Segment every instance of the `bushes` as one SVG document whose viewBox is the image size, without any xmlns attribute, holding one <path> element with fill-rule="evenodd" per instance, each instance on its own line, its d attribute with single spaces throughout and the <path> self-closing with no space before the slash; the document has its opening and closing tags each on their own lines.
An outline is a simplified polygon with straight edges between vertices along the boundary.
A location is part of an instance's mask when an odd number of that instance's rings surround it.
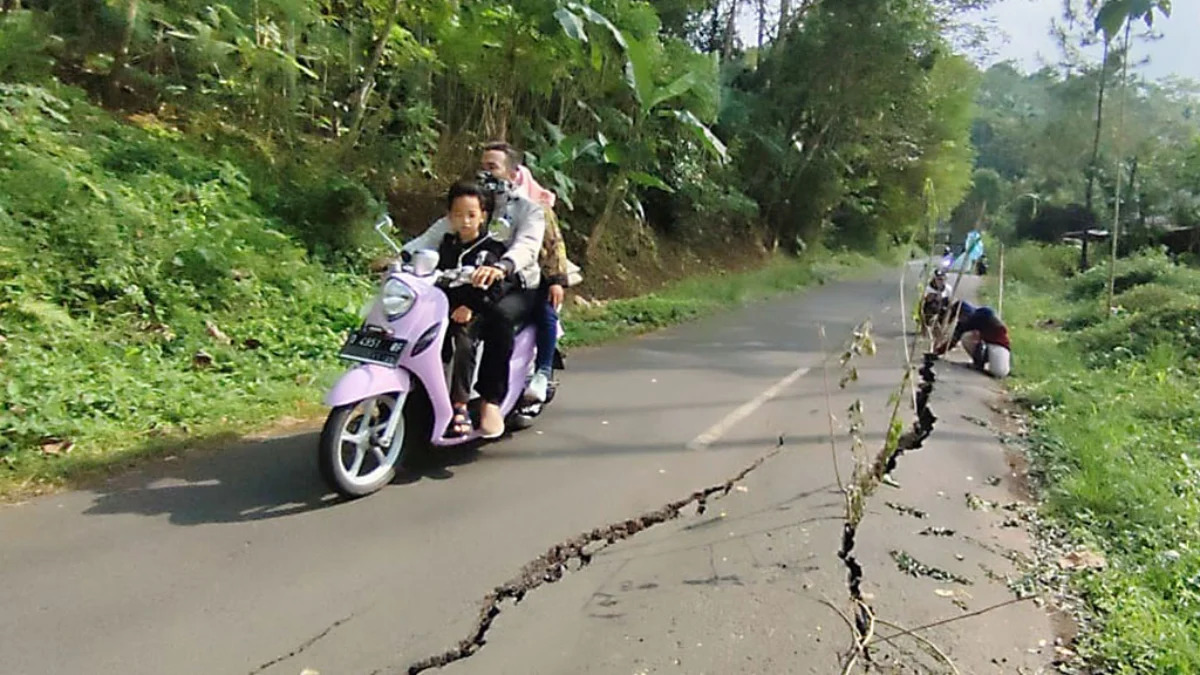
<svg viewBox="0 0 1200 675">
<path fill-rule="evenodd" d="M 1163 307 L 1187 306 L 1194 303 L 1196 299 L 1194 292 L 1181 288 L 1177 285 L 1168 285 L 1167 283 L 1151 282 L 1145 284 L 1134 286 L 1116 296 L 1116 302 L 1119 306 L 1133 311 Z"/>
<path fill-rule="evenodd" d="M 1079 344 L 1091 355 L 1091 363 L 1095 366 L 1111 364 L 1116 361 L 1132 359 L 1143 359 L 1160 347 L 1178 348 L 1180 356 L 1192 358 L 1200 357 L 1200 305 L 1188 307 L 1159 307 L 1136 313 L 1128 314 L 1082 329 L 1078 334 Z"/>
<path fill-rule="evenodd" d="M 0 240 L 0 357 L 6 373 L 0 405 L 0 459 L 21 477 L 49 478 L 70 464 L 43 451 L 61 441 L 73 442 L 71 462 L 89 462 L 106 453 L 109 442 L 134 452 L 141 442 L 176 430 L 260 424 L 314 396 L 313 380 L 337 365 L 333 354 L 341 332 L 358 321 L 358 308 L 370 288 L 365 281 L 317 266 L 252 199 L 249 180 L 231 164 L 204 160 L 163 133 L 121 125 L 67 90 L 51 93 L 41 88 L 0 85 Z"/>
<path fill-rule="evenodd" d="M 1078 266 L 1079 254 L 1078 250 L 1068 246 L 1054 246 L 1032 243 L 1009 249 L 1005 252 L 1005 270 L 1006 280 L 1030 284 L 1040 288 L 1049 288 L 1062 284 L 1064 280 L 1072 275 Z M 994 268 L 998 263 L 998 259 L 991 262 Z"/>
<path fill-rule="evenodd" d="M 1101 265 L 1069 278 L 1072 273 L 1068 258 L 1075 251 L 1068 247 L 1027 245 L 1012 250 L 1006 258 L 1006 277 L 1018 287 L 1025 285 L 1042 292 L 1060 296 L 1066 301 L 1064 314 L 1053 318 L 1083 346 L 1096 366 L 1109 365 L 1115 360 L 1146 357 L 1159 345 L 1178 347 L 1184 356 L 1193 357 L 1200 355 L 1200 271 L 1174 264 L 1161 252 L 1148 251 L 1118 261 L 1115 279 L 1117 314 L 1114 318 L 1105 308 L 1108 276 L 1107 266 Z"/>
<path fill-rule="evenodd" d="M 1158 281 L 1169 284 L 1185 284 L 1190 282 L 1178 272 L 1183 268 L 1176 267 L 1162 252 L 1143 252 L 1131 257 L 1118 261 L 1114 282 L 1114 293 L 1120 294 L 1134 287 Z M 1108 263 L 1095 266 L 1071 281 L 1069 297 L 1074 300 L 1099 299 L 1106 297 L 1109 272 Z"/>
<path fill-rule="evenodd" d="M 1192 545 L 1200 534 L 1200 463 L 1193 459 L 1200 421 L 1200 305 L 1197 301 L 1200 271 L 1171 264 L 1162 253 L 1143 253 L 1117 263 L 1118 310 L 1114 317 L 1106 310 L 1107 270 L 1103 265 L 1071 280 L 1032 274 L 1012 285 L 1005 311 L 1020 360 L 1014 383 L 1017 395 L 1031 406 L 1034 419 L 1032 454 L 1043 484 L 1047 514 L 1085 546 L 1102 551 L 1109 562 L 1107 569 L 1078 575 L 1076 582 L 1101 620 L 1096 630 L 1084 634 L 1078 646 L 1097 672 L 1153 674 L 1197 672 L 1200 668 L 1200 560 Z M 1038 256 L 1054 255 L 1051 249 L 1022 247 L 1016 257 L 1033 270 L 1045 269 Z M 1062 332 L 1043 329 L 1046 319 L 1064 320 Z"/>
<path fill-rule="evenodd" d="M 278 195 L 267 205 L 304 244 L 309 251 L 325 260 L 336 260 L 339 256 L 354 259 L 359 250 L 368 244 L 373 218 L 382 209 L 374 197 L 361 183 L 331 171 L 318 171 L 295 169 L 281 182 Z"/>
</svg>

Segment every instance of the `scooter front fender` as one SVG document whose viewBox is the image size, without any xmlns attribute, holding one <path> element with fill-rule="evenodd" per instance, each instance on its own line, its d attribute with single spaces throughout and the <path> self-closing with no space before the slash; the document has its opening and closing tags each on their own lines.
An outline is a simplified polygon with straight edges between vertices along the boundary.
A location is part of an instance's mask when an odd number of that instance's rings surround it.
<svg viewBox="0 0 1200 675">
<path fill-rule="evenodd" d="M 357 402 L 383 394 L 408 392 L 412 389 L 411 376 L 407 370 L 400 368 L 392 368 L 371 364 L 362 364 L 345 373 L 334 385 L 324 399 L 327 406 L 336 407 Z"/>
</svg>

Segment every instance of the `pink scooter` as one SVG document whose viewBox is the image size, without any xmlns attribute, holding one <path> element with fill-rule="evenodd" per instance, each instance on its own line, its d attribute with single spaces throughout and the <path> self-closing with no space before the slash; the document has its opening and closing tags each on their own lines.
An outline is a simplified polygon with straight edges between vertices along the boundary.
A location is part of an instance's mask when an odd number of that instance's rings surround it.
<svg viewBox="0 0 1200 675">
<path fill-rule="evenodd" d="M 437 251 L 417 251 L 410 263 L 392 262 L 362 326 L 350 334 L 339 355 L 358 364 L 341 377 L 324 400 L 332 408 L 321 435 L 318 453 L 320 470 L 329 487 L 345 497 L 360 497 L 376 492 L 392 480 L 397 466 L 412 462 L 433 449 L 459 445 L 479 439 L 478 429 L 465 437 L 445 437 L 453 416 L 448 383 L 448 369 L 442 358 L 442 347 L 449 324 L 449 303 L 443 289 L 468 284 L 474 267 L 437 271 Z M 553 397 L 557 383 L 551 383 L 545 403 L 524 404 L 520 400 L 534 369 L 536 327 L 528 324 L 518 331 L 511 360 L 508 393 L 501 407 L 508 428 L 527 429 Z M 384 231 L 393 224 L 386 214 L 374 227 L 398 256 L 402 250 Z M 555 368 L 562 368 L 561 354 L 556 354 Z"/>
</svg>

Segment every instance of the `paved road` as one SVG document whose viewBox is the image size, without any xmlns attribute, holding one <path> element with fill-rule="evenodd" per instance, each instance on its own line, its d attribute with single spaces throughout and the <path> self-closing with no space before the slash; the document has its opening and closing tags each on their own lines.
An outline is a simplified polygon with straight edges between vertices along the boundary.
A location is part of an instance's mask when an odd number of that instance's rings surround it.
<svg viewBox="0 0 1200 675">
<path fill-rule="evenodd" d="M 880 411 L 899 374 L 897 272 L 833 284 L 607 348 L 578 352 L 570 358 L 559 399 L 537 428 L 479 451 L 448 455 L 443 468 L 397 478 L 396 484 L 367 499 L 342 504 L 325 495 L 313 462 L 315 434 L 306 433 L 151 466 L 93 490 L 67 493 L 0 510 L 0 669 L 5 675 L 295 674 L 308 667 L 326 675 L 404 672 L 409 663 L 451 647 L 472 630 L 482 597 L 556 542 L 644 511 L 731 477 L 787 435 L 787 463 L 765 463 L 754 475 L 780 483 L 790 502 L 748 509 L 792 534 L 780 547 L 798 566 L 746 549 L 779 578 L 844 593 L 843 571 L 830 564 L 809 571 L 801 561 L 837 548 L 836 526 L 811 539 L 796 522 L 833 523 L 839 511 L 827 448 L 827 430 L 818 323 L 827 325 L 831 350 L 865 317 L 874 316 L 883 348 L 872 373 L 853 387 Z M 814 643 L 795 613 L 820 617 L 829 636 L 841 621 L 811 597 L 785 611 L 774 605 L 751 617 L 742 602 L 720 604 L 735 589 L 711 549 L 700 558 L 650 555 L 638 561 L 642 604 L 614 612 L 614 576 L 593 584 L 584 576 L 612 568 L 600 563 L 543 589 L 500 616 L 483 651 L 446 669 L 486 673 L 624 673 L 645 659 L 624 648 L 637 638 L 619 617 L 641 611 L 641 641 L 655 634 L 652 660 L 679 672 L 751 672 L 802 672 L 791 667 L 766 666 L 794 652 L 807 659 L 804 672 L 830 672 L 842 639 Z M 782 638 L 792 647 L 752 660 L 750 646 L 725 641 L 717 654 L 695 647 L 685 657 L 704 669 L 680 668 L 683 657 L 664 647 L 663 629 L 680 648 L 725 621 L 755 642 L 754 653 Z M 706 519 L 688 516 L 603 553 L 610 561 L 640 547 L 689 550 L 688 534 L 712 525 L 720 501 Z M 652 578 L 686 577 L 666 594 Z M 867 440 L 883 438 L 874 421 Z M 733 492 L 729 504 L 754 493 Z M 764 586 L 757 598 L 780 593 Z"/>
<path fill-rule="evenodd" d="M 849 612 L 846 566 L 836 555 L 842 541 L 844 508 L 824 427 L 824 388 L 804 379 L 738 433 L 752 443 L 755 428 L 765 423 L 786 433 L 783 451 L 739 482 L 736 491 L 714 503 L 705 515 L 680 518 L 603 550 L 564 582 L 544 587 L 515 608 L 507 605 L 489 632 L 485 649 L 444 669 L 446 675 L 596 674 L 755 675 L 840 673 L 852 635 L 837 611 Z M 1014 561 L 1033 554 L 1029 534 L 1018 520 L 1026 496 L 1021 456 L 999 440 L 997 431 L 1012 420 L 991 410 L 1001 391 L 997 384 L 966 367 L 962 352 L 937 362 L 930 408 L 939 419 L 922 449 L 902 456 L 895 472 L 900 488 L 880 487 L 869 502 L 852 553 L 863 570 L 862 591 L 876 618 L 872 673 L 1050 674 L 1058 637 L 1070 637 L 1070 626 L 1053 620 L 1030 600 L 1017 600 L 1008 585 L 1025 573 Z M 873 457 L 881 446 L 891 406 L 887 399 L 900 380 L 903 351 L 888 313 L 877 316 L 878 356 L 860 361 L 858 382 L 832 394 L 832 409 L 843 420 L 836 434 L 841 475 L 847 477 L 852 465 L 845 410 L 857 400 L 863 404 L 865 449 Z M 877 641 L 900 633 L 914 628 L 925 642 L 902 636 L 890 644 Z M 953 661 L 953 668 L 937 656 L 930 643 Z"/>
</svg>

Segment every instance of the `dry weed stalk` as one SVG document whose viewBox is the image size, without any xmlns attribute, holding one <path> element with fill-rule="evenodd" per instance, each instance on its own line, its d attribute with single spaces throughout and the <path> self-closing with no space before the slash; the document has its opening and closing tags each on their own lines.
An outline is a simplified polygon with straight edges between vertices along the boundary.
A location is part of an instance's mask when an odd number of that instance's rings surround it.
<svg viewBox="0 0 1200 675">
<path fill-rule="evenodd" d="M 892 407 L 887 427 L 888 433 L 883 446 L 873 458 L 868 456 L 863 437 L 866 422 L 863 401 L 857 398 L 847 407 L 847 418 L 854 468 L 848 484 L 843 482 L 838 460 L 832 399 L 826 363 L 824 378 L 827 408 L 829 412 L 830 444 L 836 478 L 845 500 L 845 510 L 842 543 L 838 555 L 847 568 L 850 599 L 855 608 L 853 620 L 834 607 L 852 629 L 853 645 L 845 660 L 842 673 L 848 675 L 860 661 L 871 664 L 869 647 L 875 640 L 876 624 L 895 625 L 877 619 L 872 609 L 863 597 L 861 589 L 863 570 L 853 554 L 858 528 L 864 516 L 868 500 L 894 467 L 899 454 L 919 447 L 930 434 L 936 418 L 927 407 L 934 377 L 932 369 L 933 353 L 927 351 L 921 371 L 922 383 L 918 388 L 914 374 L 913 356 L 920 340 L 920 334 L 916 333 L 910 346 L 906 315 L 908 309 L 904 291 L 906 273 L 900 280 L 900 305 L 904 354 L 904 372 L 899 384 L 889 401 Z M 874 356 L 878 348 L 871 333 L 871 322 L 866 321 L 855 329 L 849 345 L 839 359 L 842 372 L 838 387 L 843 389 L 860 378 L 856 360 L 863 356 Z M 909 431 L 905 431 L 900 409 L 906 388 L 910 389 L 915 418 Z M 911 637 L 932 650 L 956 672 L 954 665 L 942 651 L 926 639 L 909 633 Z M 825 331 L 822 325 L 821 336 L 824 348 Z"/>
<path fill-rule="evenodd" d="M 867 464 L 862 432 L 865 423 L 862 399 L 855 399 L 848 407 L 848 432 L 851 438 L 854 468 L 849 485 L 843 482 L 838 462 L 832 396 L 829 385 L 828 366 L 826 359 L 824 384 L 830 429 L 830 445 L 837 480 L 844 497 L 845 507 L 842 542 L 838 555 L 847 568 L 848 576 L 847 581 L 850 598 L 856 609 L 853 621 L 843 614 L 854 635 L 854 644 L 845 662 L 843 673 L 849 673 L 860 659 L 869 660 L 868 644 L 874 633 L 874 615 L 861 594 L 862 568 L 853 555 L 856 533 L 865 511 L 865 497 L 862 490 L 863 467 Z M 838 387 L 844 390 L 850 383 L 858 380 L 859 375 L 855 360 L 864 355 L 873 356 L 878 349 L 871 333 L 871 325 L 869 320 L 855 328 L 849 345 L 839 358 L 842 373 Z M 824 343 L 825 331 L 822 325 L 820 332 Z"/>
</svg>

